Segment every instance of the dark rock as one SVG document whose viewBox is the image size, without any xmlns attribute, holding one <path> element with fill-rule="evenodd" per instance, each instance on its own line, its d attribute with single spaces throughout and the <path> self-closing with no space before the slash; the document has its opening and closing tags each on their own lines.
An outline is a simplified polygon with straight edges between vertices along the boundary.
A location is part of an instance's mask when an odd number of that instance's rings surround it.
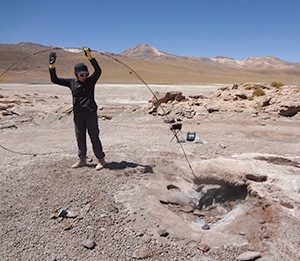
<svg viewBox="0 0 300 261">
<path fill-rule="evenodd" d="M 300 113 L 300 106 L 289 106 L 291 107 L 286 107 L 280 110 L 279 115 L 287 117 L 292 117 L 298 113 L 299 111 Z"/>
<path fill-rule="evenodd" d="M 68 210 L 63 209 L 62 208 L 58 214 L 58 217 L 67 218 L 76 218 L 77 215 L 76 215 L 72 212 Z"/>
<path fill-rule="evenodd" d="M 237 97 L 241 99 L 247 99 L 248 98 L 247 95 L 243 94 L 236 94 L 236 98 Z"/>
<path fill-rule="evenodd" d="M 66 217 L 67 213 L 68 213 L 67 210 L 61 209 L 59 213 L 58 212 L 58 217 L 64 217 L 62 218 Z"/>
<path fill-rule="evenodd" d="M 205 99 L 208 98 L 203 95 L 201 94 L 196 94 L 194 95 L 190 95 L 189 97 L 193 99 Z M 226 88 L 228 88 L 227 86 Z"/>
<path fill-rule="evenodd" d="M 280 202 L 281 205 L 289 209 L 294 209 L 294 207 L 291 203 L 285 202 Z"/>
<path fill-rule="evenodd" d="M 176 191 L 174 192 L 180 192 L 181 191 L 180 188 L 179 188 L 176 186 L 171 184 L 167 186 L 167 189 L 170 191 L 174 191 L 172 192 Z"/>
<path fill-rule="evenodd" d="M 209 230 L 210 228 L 211 227 L 207 224 L 204 224 L 202 227 L 203 230 Z"/>
<path fill-rule="evenodd" d="M 209 108 L 206 110 L 210 113 L 214 112 L 218 112 L 219 110 L 220 109 L 213 108 Z"/>
<path fill-rule="evenodd" d="M 271 98 L 264 100 L 262 104 L 262 107 L 269 106 L 270 104 Z"/>
<path fill-rule="evenodd" d="M 259 182 L 263 182 L 267 180 L 267 176 L 263 175 L 247 174 L 246 173 L 246 178 L 253 181 Z"/>
</svg>

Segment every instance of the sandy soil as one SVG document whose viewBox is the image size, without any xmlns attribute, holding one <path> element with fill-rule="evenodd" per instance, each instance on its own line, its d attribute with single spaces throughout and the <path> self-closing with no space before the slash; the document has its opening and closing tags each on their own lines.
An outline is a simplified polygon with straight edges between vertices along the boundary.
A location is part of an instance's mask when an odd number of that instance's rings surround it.
<svg viewBox="0 0 300 261">
<path fill-rule="evenodd" d="M 99 110 L 100 137 L 107 156 L 108 167 L 98 172 L 94 170 L 95 162 L 88 140 L 89 166 L 74 170 L 70 167 L 76 160 L 76 144 L 71 109 L 71 96 L 68 89 L 53 85 L 31 85 L 1 84 L 0 88 L 1 100 L 14 105 L 10 110 L 14 114 L 0 117 L 1 172 L 0 203 L 0 260 L 132 260 L 137 259 L 160 260 L 234 260 L 246 251 L 259 252 L 259 260 L 299 260 L 300 202 L 300 160 L 299 117 L 290 118 L 280 117 L 254 117 L 246 113 L 213 113 L 206 115 L 197 115 L 192 119 L 182 119 L 183 128 L 179 134 L 180 139 L 185 139 L 187 131 L 196 132 L 202 143 L 181 143 L 194 172 L 189 167 L 180 145 L 172 139 L 172 133 L 162 117 L 153 116 L 140 107 L 152 97 L 146 87 L 139 85 L 97 85 L 96 97 Z M 228 188 L 228 183 L 237 188 L 244 187 L 247 192 L 247 198 L 230 200 L 200 209 L 200 214 L 196 217 L 196 206 L 204 190 L 209 191 L 213 185 Z M 155 90 L 181 90 L 184 95 L 215 90 L 219 85 L 209 86 L 151 86 Z M 82 244 L 87 239 L 96 244 L 90 250 Z M 62 209 L 72 212 L 71 218 L 59 213 Z M 254 178 L 244 178 L 248 174 L 253 174 Z M 202 229 L 205 224 L 210 226 L 209 230 Z M 266 180 L 258 180 L 258 176 L 264 176 Z M 203 250 L 203 245 L 209 247 L 208 251 Z"/>
</svg>

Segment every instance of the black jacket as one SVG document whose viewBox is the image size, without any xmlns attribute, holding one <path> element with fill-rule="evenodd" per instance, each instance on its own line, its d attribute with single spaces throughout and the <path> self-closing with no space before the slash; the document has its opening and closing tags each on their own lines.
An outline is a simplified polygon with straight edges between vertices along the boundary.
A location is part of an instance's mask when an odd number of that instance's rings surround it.
<svg viewBox="0 0 300 261">
<path fill-rule="evenodd" d="M 70 79 L 58 78 L 56 73 L 56 69 L 50 69 L 50 76 L 53 83 L 69 87 L 71 89 L 73 98 L 73 108 L 74 112 L 92 112 L 97 110 L 97 105 L 94 98 L 95 85 L 101 74 L 101 69 L 97 61 L 93 57 L 90 61 L 93 66 L 95 71 L 92 75 L 88 77 L 84 83 L 82 83 L 76 78 Z"/>
</svg>

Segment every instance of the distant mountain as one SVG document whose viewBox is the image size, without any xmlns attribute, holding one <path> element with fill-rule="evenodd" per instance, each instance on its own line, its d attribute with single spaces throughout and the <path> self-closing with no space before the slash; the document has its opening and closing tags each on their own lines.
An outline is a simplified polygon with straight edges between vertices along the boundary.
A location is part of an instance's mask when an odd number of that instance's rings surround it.
<svg viewBox="0 0 300 261">
<path fill-rule="evenodd" d="M 232 58 L 222 56 L 218 56 L 210 59 L 203 57 L 193 57 L 179 56 L 167 53 L 159 50 L 154 47 L 147 45 L 140 44 L 123 52 L 119 54 L 120 56 L 147 61 L 167 61 L 171 60 L 186 61 L 192 61 L 215 65 L 223 66 L 233 68 L 248 68 L 253 69 L 257 68 L 262 69 L 271 69 L 269 68 L 278 69 L 288 69 L 298 67 L 300 67 L 300 62 L 293 63 L 281 60 L 277 58 L 272 56 L 262 57 L 257 58 L 251 57 L 243 61 L 239 61 Z"/>
<path fill-rule="evenodd" d="M 178 56 L 174 55 L 173 55 L 160 51 L 154 47 L 147 45 L 140 44 L 123 52 L 119 55 L 126 57 L 143 60 L 157 61 L 173 59 L 176 60 Z"/>
<path fill-rule="evenodd" d="M 225 66 L 230 67 L 241 67 L 239 63 L 240 63 L 239 61 L 232 58 L 230 58 L 222 56 L 216 56 L 216 57 L 209 59 L 212 61 L 216 64 Z"/>
<path fill-rule="evenodd" d="M 242 65 L 242 66 L 250 68 L 278 68 L 285 69 L 292 68 L 296 66 L 299 66 L 299 64 L 295 63 L 293 63 L 281 60 L 278 58 L 271 56 L 266 56 L 268 57 L 263 57 L 255 58 L 251 57 L 239 63 Z"/>
<path fill-rule="evenodd" d="M 167 61 L 171 60 L 186 61 L 198 61 L 210 62 L 210 59 L 203 57 L 198 58 L 194 57 L 191 57 L 179 56 L 171 54 L 161 51 L 154 47 L 148 45 L 138 44 L 138 45 L 123 52 L 119 54 L 120 56 L 147 61 Z"/>
</svg>

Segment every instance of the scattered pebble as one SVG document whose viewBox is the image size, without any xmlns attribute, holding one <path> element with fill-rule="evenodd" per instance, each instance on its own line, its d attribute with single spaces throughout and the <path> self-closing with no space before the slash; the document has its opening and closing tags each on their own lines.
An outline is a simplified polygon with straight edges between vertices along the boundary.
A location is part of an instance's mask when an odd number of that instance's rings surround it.
<svg viewBox="0 0 300 261">
<path fill-rule="evenodd" d="M 207 224 L 204 224 L 202 227 L 203 230 L 209 230 L 210 228 L 211 227 Z"/>
<path fill-rule="evenodd" d="M 114 206 L 109 206 L 108 209 L 108 211 L 114 213 L 118 213 L 118 208 Z"/>
<path fill-rule="evenodd" d="M 199 243 L 197 246 L 197 248 L 204 252 L 206 252 L 210 250 L 210 248 L 207 244 L 203 244 Z"/>
<path fill-rule="evenodd" d="M 151 258 L 153 256 L 153 252 L 152 254 L 151 250 L 145 249 L 143 250 L 138 250 L 134 252 L 133 257 L 133 258 L 140 259 L 144 259 Z"/>
<path fill-rule="evenodd" d="M 242 109 L 236 109 L 235 112 L 240 113 L 244 112 L 243 111 Z"/>
<path fill-rule="evenodd" d="M 55 213 L 50 215 L 50 219 L 57 219 L 58 217 L 58 213 Z"/>
<path fill-rule="evenodd" d="M 85 248 L 89 249 L 93 249 L 94 248 L 96 244 L 95 241 L 88 239 L 87 239 L 83 241 L 82 244 Z"/>
<path fill-rule="evenodd" d="M 63 209 L 62 208 L 58 214 L 58 217 L 66 217 L 67 213 L 68 213 L 67 210 Z"/>
<path fill-rule="evenodd" d="M 164 229 L 160 229 L 158 232 L 158 234 L 162 237 L 166 237 L 170 234 Z"/>
<path fill-rule="evenodd" d="M 193 212 L 193 214 L 199 217 L 202 217 L 206 215 L 202 213 L 199 209 L 195 209 Z"/>
<path fill-rule="evenodd" d="M 69 218 L 75 218 L 78 216 L 76 215 L 72 212 L 68 210 L 62 209 L 57 213 L 55 213 L 50 216 L 52 220 L 53 219 Z"/>
<path fill-rule="evenodd" d="M 83 217 L 79 215 L 77 216 L 76 217 L 76 221 L 82 220 L 83 218 Z"/>
<path fill-rule="evenodd" d="M 62 227 L 64 230 L 68 230 L 71 229 L 72 225 L 70 223 L 66 222 L 65 221 L 62 225 Z"/>
<path fill-rule="evenodd" d="M 227 146 L 221 143 L 219 144 L 218 144 L 220 148 L 225 149 L 226 147 Z"/>
</svg>

